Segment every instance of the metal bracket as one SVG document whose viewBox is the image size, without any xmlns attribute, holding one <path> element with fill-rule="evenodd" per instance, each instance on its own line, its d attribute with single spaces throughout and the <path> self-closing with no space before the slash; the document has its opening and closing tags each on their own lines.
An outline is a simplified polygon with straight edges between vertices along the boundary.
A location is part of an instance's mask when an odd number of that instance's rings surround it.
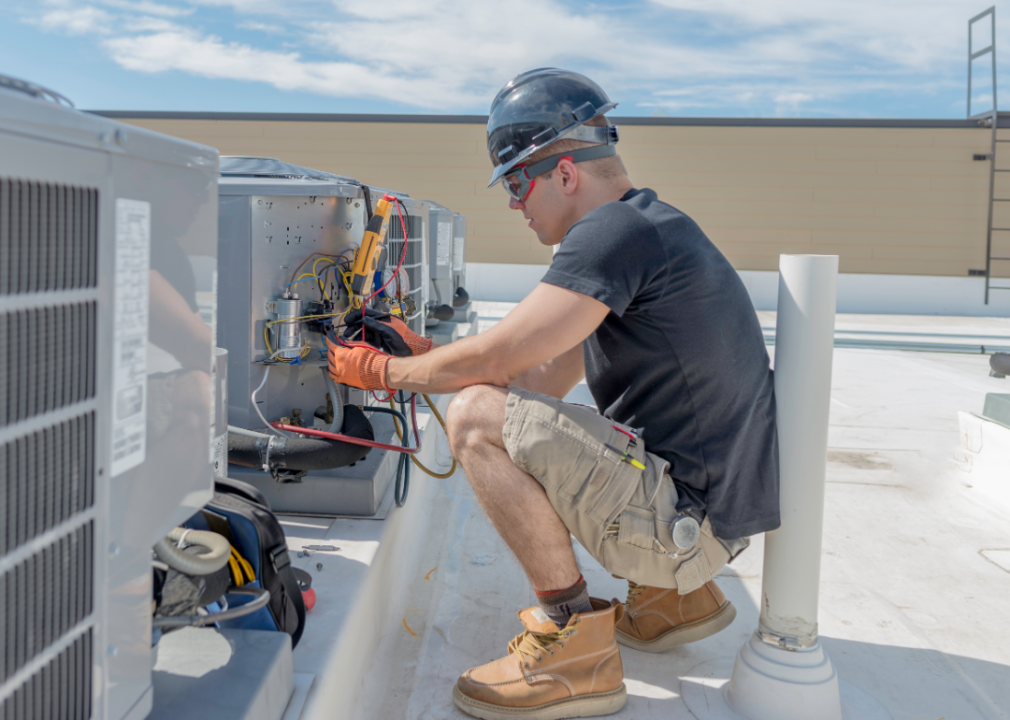
<svg viewBox="0 0 1010 720">
<path fill-rule="evenodd" d="M 808 649 L 814 647 L 817 643 L 817 636 L 801 637 L 782 635 L 763 629 L 759 629 L 758 634 L 761 640 L 767 644 L 782 649 L 793 652 Z"/>
</svg>

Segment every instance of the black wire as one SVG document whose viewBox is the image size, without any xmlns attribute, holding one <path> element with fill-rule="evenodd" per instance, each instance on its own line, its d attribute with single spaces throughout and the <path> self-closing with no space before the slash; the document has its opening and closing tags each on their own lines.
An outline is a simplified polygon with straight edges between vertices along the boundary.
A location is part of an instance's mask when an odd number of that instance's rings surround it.
<svg viewBox="0 0 1010 720">
<path fill-rule="evenodd" d="M 402 507 L 406 501 L 407 494 L 409 490 L 410 458 L 407 454 L 401 454 L 400 463 L 405 468 L 404 477 L 401 494 L 401 487 L 398 482 L 394 495 L 394 499 L 398 507 Z M 406 422 L 404 422 L 403 441 L 403 447 L 409 447 L 408 438 L 409 434 Z M 400 415 L 405 418 L 406 409 L 404 403 L 400 402 Z M 403 391 L 398 391 L 402 398 Z"/>
<path fill-rule="evenodd" d="M 410 455 L 401 452 L 399 459 L 394 490 L 394 501 L 398 507 L 404 507 L 409 490 L 410 476 Z M 401 411 L 391 408 L 387 408 L 375 406 L 361 406 L 364 411 L 385 413 L 398 417 L 403 424 L 402 445 L 405 448 L 409 447 L 409 427 L 406 419 L 404 406 L 401 402 Z"/>
<path fill-rule="evenodd" d="M 361 188 L 365 203 L 367 217 L 366 222 L 371 219 L 373 212 L 372 210 L 371 195 L 369 187 L 363 184 L 359 184 L 360 189 Z"/>
<path fill-rule="evenodd" d="M 377 412 L 389 414 L 397 416 L 406 428 L 407 424 L 406 417 L 400 411 L 393 408 L 389 408 L 378 406 L 362 406 L 362 410 L 372 412 Z"/>
</svg>

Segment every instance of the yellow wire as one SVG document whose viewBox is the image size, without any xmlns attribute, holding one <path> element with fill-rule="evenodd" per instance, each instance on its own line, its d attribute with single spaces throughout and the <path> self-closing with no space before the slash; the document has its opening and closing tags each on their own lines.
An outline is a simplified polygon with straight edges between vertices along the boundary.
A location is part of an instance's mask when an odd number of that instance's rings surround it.
<svg viewBox="0 0 1010 720">
<path fill-rule="evenodd" d="M 452 476 L 455 472 L 457 468 L 457 461 L 453 456 L 452 467 L 445 473 L 437 473 L 427 468 L 414 455 L 409 456 L 414 465 L 427 475 L 436 479 L 446 479 Z M 445 422 L 429 396 L 422 394 L 422 396 L 432 411 L 447 437 L 447 430 Z M 393 416 L 394 426 L 401 443 L 403 440 L 403 433 L 400 428 L 398 419 L 395 415 Z M 395 409 L 394 399 L 390 398 L 389 403 L 391 408 Z"/>
<path fill-rule="evenodd" d="M 329 258 L 321 257 L 316 259 L 313 263 L 312 270 L 313 275 L 319 274 L 316 271 L 316 267 L 319 261 L 325 261 L 331 264 L 335 265 L 335 262 Z"/>
<path fill-rule="evenodd" d="M 281 323 L 293 323 L 302 320 L 320 318 L 324 318 L 337 317 L 343 313 L 332 313 L 334 314 L 317 315 L 301 316 L 293 318 L 289 318 L 267 321 L 266 325 L 271 325 Z"/>
<path fill-rule="evenodd" d="M 349 273 L 347 273 L 342 270 L 338 270 L 344 283 L 344 284 L 349 296 L 353 295 L 349 278 Z"/>
<path fill-rule="evenodd" d="M 312 275 L 316 278 L 318 287 L 326 300 L 330 299 L 323 282 L 316 271 L 317 262 L 324 261 L 328 262 L 332 265 L 337 265 L 334 261 L 325 257 L 320 257 L 313 262 L 312 269 Z"/>
</svg>

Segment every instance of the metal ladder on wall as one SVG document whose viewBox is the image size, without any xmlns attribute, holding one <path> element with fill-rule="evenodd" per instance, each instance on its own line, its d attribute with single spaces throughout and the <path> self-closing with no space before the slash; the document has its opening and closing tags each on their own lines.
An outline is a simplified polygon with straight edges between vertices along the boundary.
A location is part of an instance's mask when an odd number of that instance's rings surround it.
<svg viewBox="0 0 1010 720">
<path fill-rule="evenodd" d="M 992 286 L 992 262 L 1010 262 L 1010 257 L 993 256 L 993 232 L 1010 233 L 1010 227 L 993 227 L 995 203 L 1010 203 L 1010 198 L 996 197 L 996 173 L 1008 173 L 1010 169 L 997 169 L 997 149 L 1000 143 L 1010 143 L 1010 139 L 1002 140 L 997 137 L 1000 116 L 1010 118 L 1010 113 L 998 113 L 997 99 L 995 27 L 996 22 L 995 5 L 970 19 L 968 23 L 968 84 L 967 107 L 968 119 L 978 120 L 980 126 L 991 128 L 991 148 L 988 155 L 975 155 L 974 160 L 990 160 L 990 173 L 986 252 L 985 283 L 984 303 L 989 304 L 990 290 L 1010 290 L 1010 286 Z M 972 61 L 989 54 L 991 58 L 992 108 L 982 113 L 972 114 Z M 989 16 L 991 29 L 989 45 L 977 51 L 973 49 L 972 31 L 974 24 Z"/>
</svg>

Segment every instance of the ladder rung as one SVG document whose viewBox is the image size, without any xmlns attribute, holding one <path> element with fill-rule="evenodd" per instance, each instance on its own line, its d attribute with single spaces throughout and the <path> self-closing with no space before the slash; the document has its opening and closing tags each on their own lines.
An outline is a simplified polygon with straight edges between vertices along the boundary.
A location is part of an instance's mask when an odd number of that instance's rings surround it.
<svg viewBox="0 0 1010 720">
<path fill-rule="evenodd" d="M 1010 290 L 1010 287 L 990 286 L 989 286 L 988 290 Z"/>
<path fill-rule="evenodd" d="M 991 228 L 992 231 L 1010 231 L 1010 228 Z"/>
<path fill-rule="evenodd" d="M 1010 260 L 1010 257 L 990 257 L 990 260 L 994 260 L 1005 261 Z"/>
</svg>

